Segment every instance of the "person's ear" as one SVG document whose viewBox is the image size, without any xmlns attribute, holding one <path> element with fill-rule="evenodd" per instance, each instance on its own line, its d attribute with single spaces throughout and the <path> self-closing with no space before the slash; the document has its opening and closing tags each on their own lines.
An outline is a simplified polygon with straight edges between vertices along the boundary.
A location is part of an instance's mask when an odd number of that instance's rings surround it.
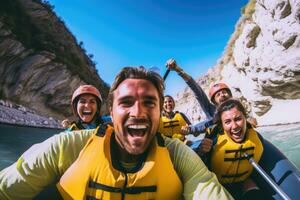
<svg viewBox="0 0 300 200">
<path fill-rule="evenodd" d="M 113 119 L 113 117 L 112 106 L 109 107 L 111 119 Z"/>
</svg>

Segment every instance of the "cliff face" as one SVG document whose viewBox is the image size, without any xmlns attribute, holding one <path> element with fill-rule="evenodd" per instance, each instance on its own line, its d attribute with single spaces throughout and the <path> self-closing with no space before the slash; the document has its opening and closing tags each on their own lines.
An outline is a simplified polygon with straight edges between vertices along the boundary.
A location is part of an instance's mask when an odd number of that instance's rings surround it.
<svg viewBox="0 0 300 200">
<path fill-rule="evenodd" d="M 227 83 L 232 89 L 234 96 L 240 98 L 248 104 L 253 114 L 257 118 L 260 125 L 282 123 L 299 122 L 300 118 L 296 116 L 300 110 L 300 2 L 297 0 L 262 0 L 252 1 L 243 9 L 244 14 L 240 18 L 224 52 L 217 65 L 208 71 L 208 73 L 198 79 L 198 83 L 207 91 L 211 84 L 220 81 Z M 178 105 L 178 110 L 185 111 L 191 116 L 193 121 L 199 120 L 199 107 L 195 100 L 191 100 L 193 95 L 189 89 L 187 89 L 178 95 L 179 100 Z M 205 117 L 200 110 L 200 116 Z M 194 105 L 191 109 L 190 102 Z"/>
<path fill-rule="evenodd" d="M 1 1 L 0 12 L 0 99 L 8 100 L 23 105 L 32 109 L 43 115 L 50 116 L 60 119 L 71 115 L 70 102 L 72 92 L 81 84 L 93 84 L 100 90 L 105 100 L 108 93 L 108 86 L 99 76 L 95 68 L 95 64 L 91 59 L 92 55 L 87 56 L 82 42 L 77 42 L 75 37 L 68 31 L 63 21 L 56 16 L 52 10 L 51 5 L 42 3 L 37 0 L 17 0 L 15 1 Z"/>
</svg>

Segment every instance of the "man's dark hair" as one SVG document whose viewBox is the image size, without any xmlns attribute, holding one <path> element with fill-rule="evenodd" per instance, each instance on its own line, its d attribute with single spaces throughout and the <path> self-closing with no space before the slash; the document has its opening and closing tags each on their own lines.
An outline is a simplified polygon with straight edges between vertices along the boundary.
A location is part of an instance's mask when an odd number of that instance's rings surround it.
<svg viewBox="0 0 300 200">
<path fill-rule="evenodd" d="M 113 93 L 122 82 L 127 79 L 142 79 L 150 81 L 155 87 L 157 90 L 159 95 L 160 105 L 160 110 L 162 110 L 162 107 L 164 99 L 164 91 L 165 87 L 164 82 L 162 78 L 159 74 L 155 72 L 150 70 L 146 70 L 143 66 L 138 66 L 140 67 L 124 67 L 117 75 L 114 82 L 111 87 L 109 93 L 109 98 L 110 106 L 112 106 L 113 100 Z"/>
</svg>

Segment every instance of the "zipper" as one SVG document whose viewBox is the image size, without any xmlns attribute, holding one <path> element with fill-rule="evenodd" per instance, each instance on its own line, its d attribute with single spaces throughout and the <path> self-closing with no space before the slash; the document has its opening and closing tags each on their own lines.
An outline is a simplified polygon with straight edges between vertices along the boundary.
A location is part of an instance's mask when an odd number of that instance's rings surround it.
<svg viewBox="0 0 300 200">
<path fill-rule="evenodd" d="M 124 200 L 125 198 L 125 192 L 128 180 L 127 174 L 125 171 L 124 176 L 125 174 L 125 180 L 123 188 L 121 192 L 121 199 Z"/>
</svg>

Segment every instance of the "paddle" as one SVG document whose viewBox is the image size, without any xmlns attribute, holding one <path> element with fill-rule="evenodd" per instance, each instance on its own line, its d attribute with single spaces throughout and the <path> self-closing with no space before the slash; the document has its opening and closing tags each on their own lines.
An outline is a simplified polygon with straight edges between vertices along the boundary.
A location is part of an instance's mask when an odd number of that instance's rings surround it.
<svg viewBox="0 0 300 200">
<path fill-rule="evenodd" d="M 283 191 L 269 175 L 256 163 L 252 157 L 251 157 L 246 153 L 244 153 L 244 155 L 252 166 L 257 170 L 257 171 L 270 185 L 282 198 L 282 199 L 287 200 L 291 200 L 291 198 Z"/>
<path fill-rule="evenodd" d="M 155 66 L 152 66 L 148 69 L 151 71 L 153 71 L 159 74 L 160 74 L 160 69 L 159 68 Z M 170 71 L 170 69 L 167 69 L 164 74 L 163 76 L 163 80 L 165 81 Z"/>
<path fill-rule="evenodd" d="M 170 69 L 167 69 L 163 77 L 163 78 L 165 81 L 167 77 L 170 72 Z"/>
</svg>

